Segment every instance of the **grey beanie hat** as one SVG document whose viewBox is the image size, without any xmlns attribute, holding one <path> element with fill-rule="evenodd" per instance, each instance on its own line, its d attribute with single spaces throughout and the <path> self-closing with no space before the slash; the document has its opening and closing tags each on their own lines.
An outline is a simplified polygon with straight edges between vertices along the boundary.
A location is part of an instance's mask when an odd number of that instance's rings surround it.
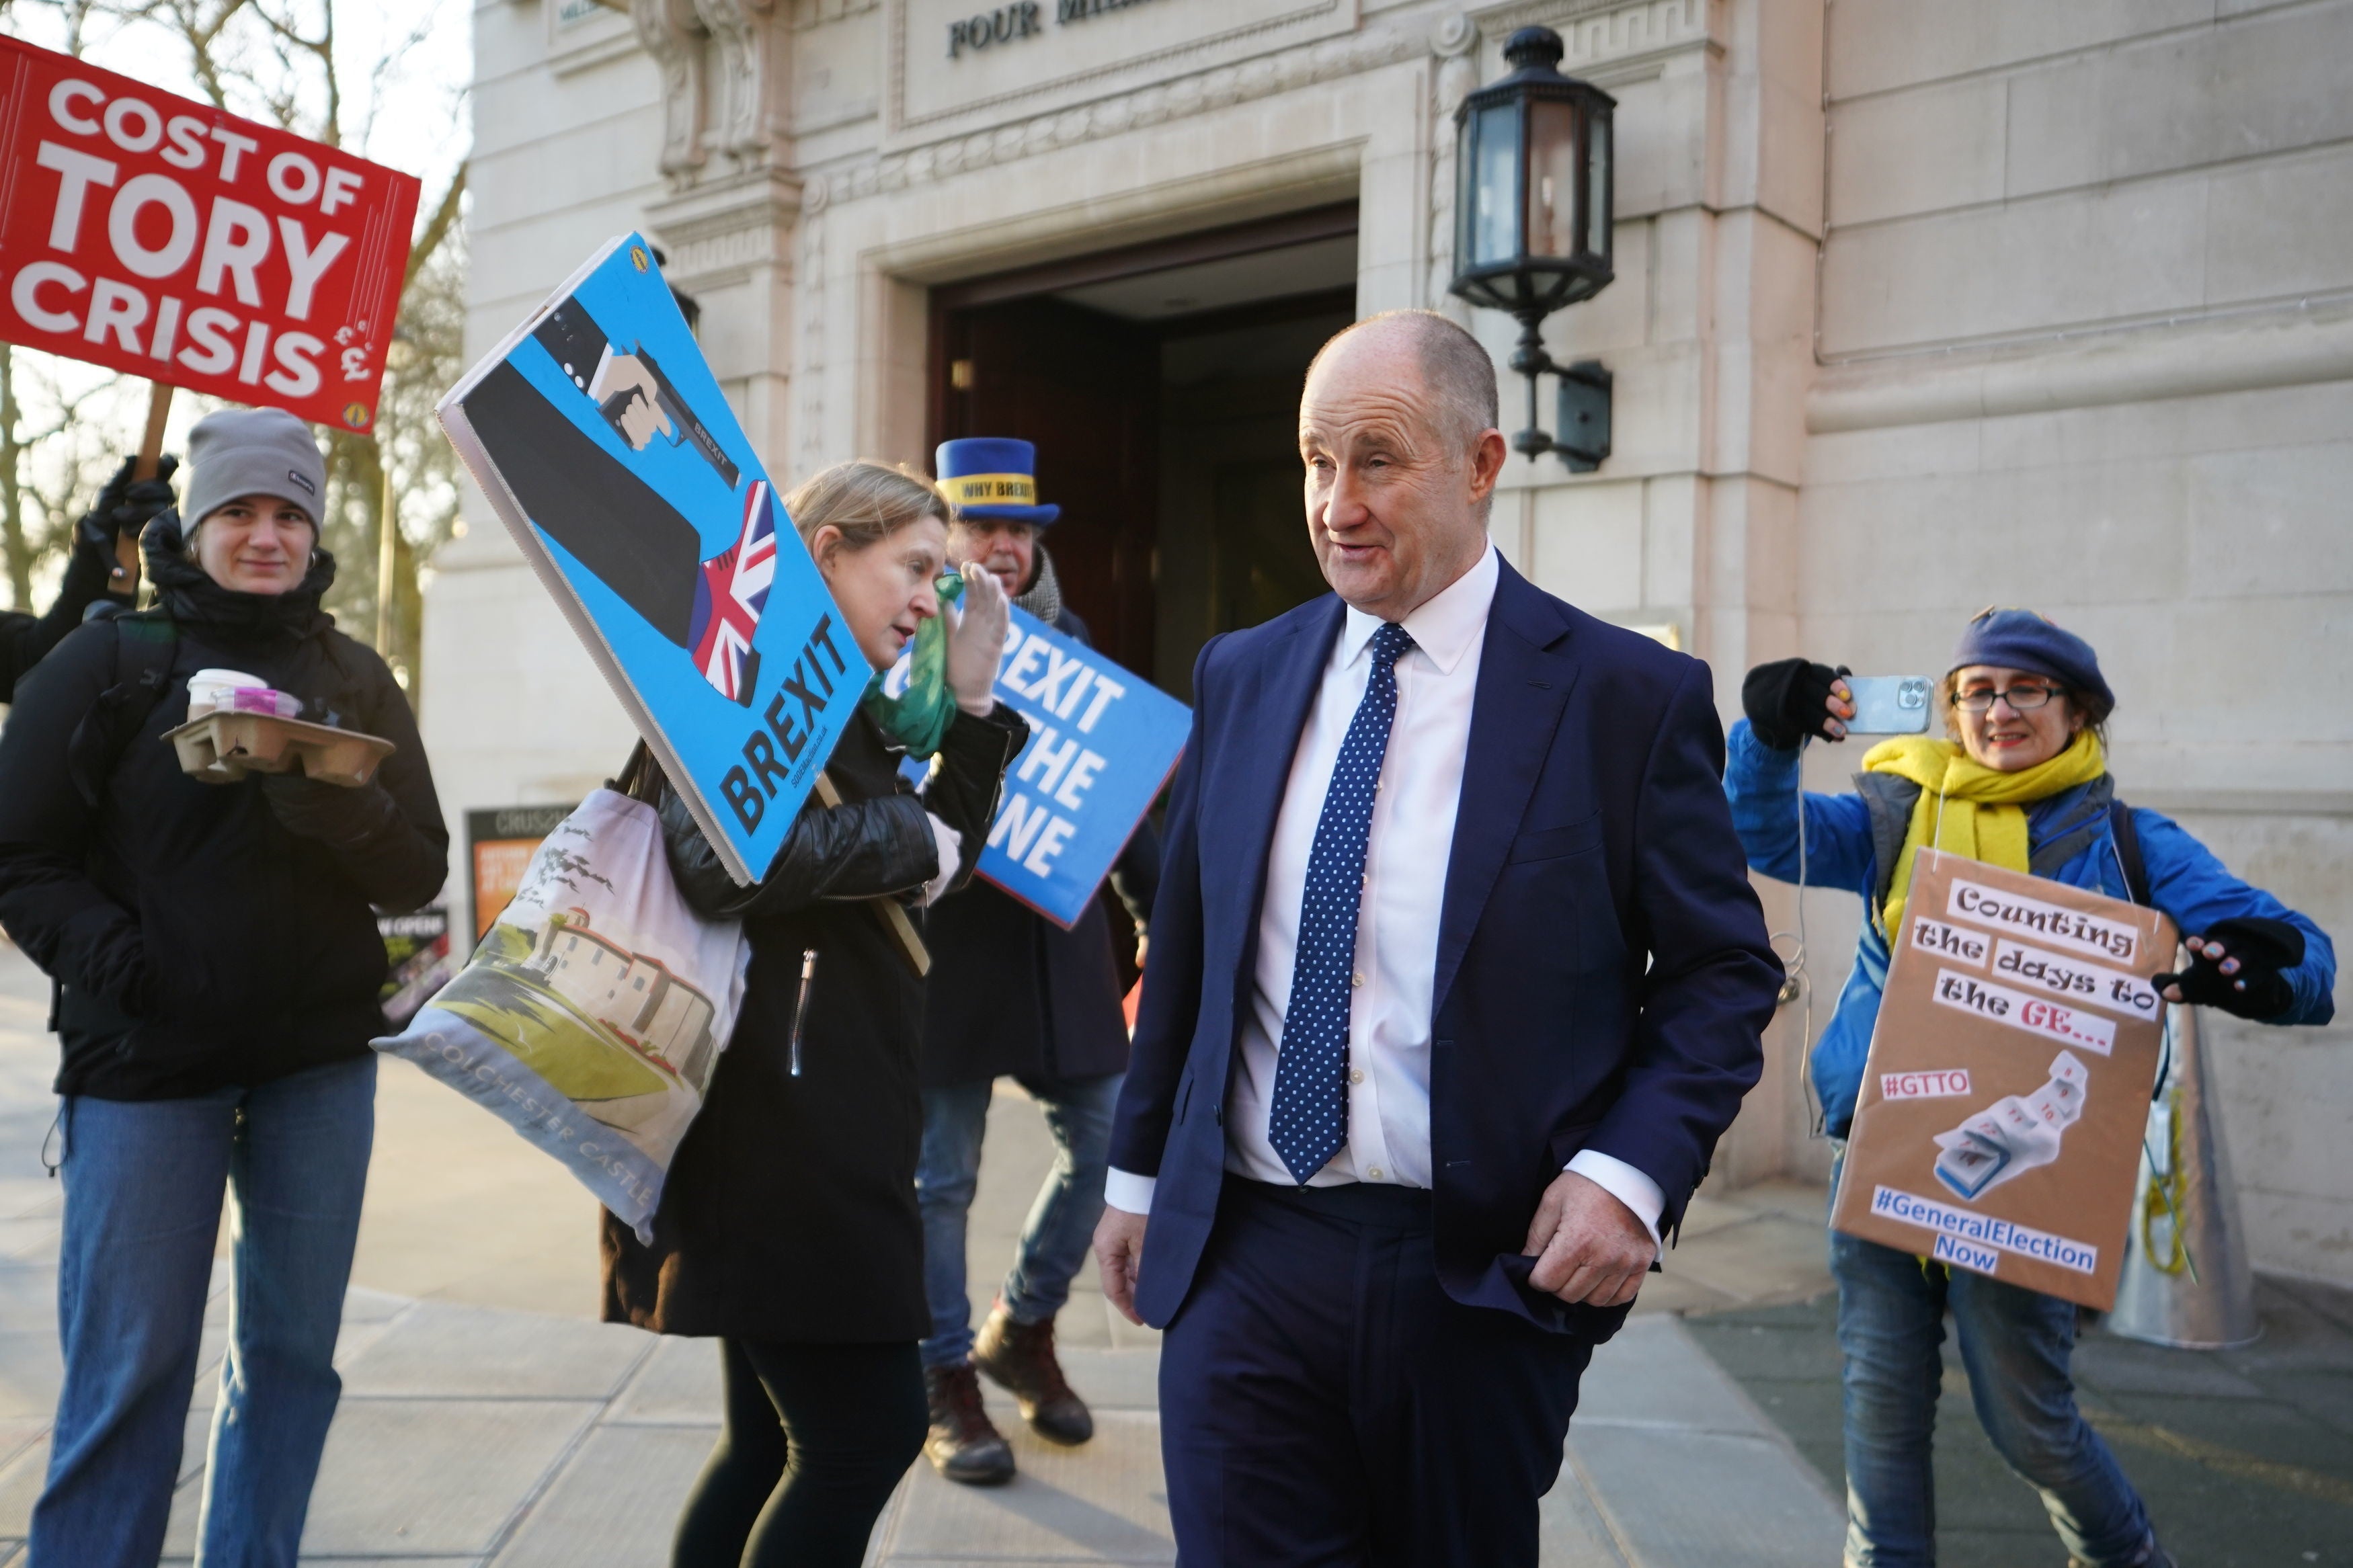
<svg viewBox="0 0 2353 1568">
<path fill-rule="evenodd" d="M 188 535 L 214 510 L 247 494 L 262 494 L 281 498 L 301 508 L 317 530 L 325 479 L 324 466 L 307 425 L 289 413 L 273 409 L 216 411 L 196 423 L 189 436 L 190 478 L 182 511 Z"/>
</svg>

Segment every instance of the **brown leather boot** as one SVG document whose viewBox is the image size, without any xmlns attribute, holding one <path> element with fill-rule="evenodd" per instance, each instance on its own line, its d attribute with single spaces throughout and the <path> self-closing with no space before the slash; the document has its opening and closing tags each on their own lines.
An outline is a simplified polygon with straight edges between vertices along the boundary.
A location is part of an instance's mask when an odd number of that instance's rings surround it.
<svg viewBox="0 0 2353 1568">
<path fill-rule="evenodd" d="M 1022 1416 L 1039 1436 L 1059 1444 L 1076 1445 L 1088 1441 L 1094 1428 L 1089 1408 L 1068 1384 L 1054 1351 L 1054 1321 L 1025 1325 L 1012 1320 L 1000 1300 L 978 1332 L 972 1356 L 973 1365 L 1016 1396 Z"/>
<path fill-rule="evenodd" d="M 1008 1482 L 1016 1474 L 1015 1459 L 1008 1444 L 986 1414 L 976 1371 L 971 1364 L 945 1368 L 926 1368 L 924 1372 L 931 1427 L 924 1452 L 944 1478 L 966 1485 L 989 1486 Z"/>
</svg>

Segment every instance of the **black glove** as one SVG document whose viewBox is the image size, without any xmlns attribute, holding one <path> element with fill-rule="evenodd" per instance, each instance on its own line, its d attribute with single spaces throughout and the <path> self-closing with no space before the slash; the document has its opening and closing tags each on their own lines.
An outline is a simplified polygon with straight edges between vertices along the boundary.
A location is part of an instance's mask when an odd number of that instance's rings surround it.
<svg viewBox="0 0 2353 1568">
<path fill-rule="evenodd" d="M 2294 1005 L 2295 992 L 2283 973 L 2302 963 L 2306 949 L 2302 931 L 2286 921 L 2249 916 L 2215 921 L 2200 936 L 2191 937 L 2192 963 L 2186 971 L 2155 976 L 2150 984 L 2159 991 L 2178 985 L 2184 1003 L 2215 1007 L 2238 1016 L 2258 1020 L 2275 1017 Z M 2218 959 L 2199 951 L 2198 943 L 2221 943 L 2223 954 Z"/>
<path fill-rule="evenodd" d="M 1834 681 L 1850 672 L 1843 665 L 1835 668 L 1799 658 L 1757 666 L 1746 675 L 1742 690 L 1743 707 L 1757 738 L 1769 748 L 1785 751 L 1796 749 L 1808 736 L 1834 739 L 1824 728 L 1831 717 L 1827 709 Z"/>
<path fill-rule="evenodd" d="M 159 459 L 157 474 L 150 479 L 135 480 L 132 477 L 136 458 L 125 458 L 99 494 L 92 509 L 79 521 L 77 530 L 81 541 L 111 554 L 118 534 L 127 533 L 135 539 L 153 516 L 176 503 L 170 482 L 178 467 L 178 458 L 166 454 Z"/>
<path fill-rule="evenodd" d="M 288 832 L 338 848 L 358 847 L 380 833 L 397 816 L 397 806 L 386 791 L 376 781 L 353 788 L 312 780 L 297 771 L 259 775 L 263 795 L 272 813 Z"/>
</svg>

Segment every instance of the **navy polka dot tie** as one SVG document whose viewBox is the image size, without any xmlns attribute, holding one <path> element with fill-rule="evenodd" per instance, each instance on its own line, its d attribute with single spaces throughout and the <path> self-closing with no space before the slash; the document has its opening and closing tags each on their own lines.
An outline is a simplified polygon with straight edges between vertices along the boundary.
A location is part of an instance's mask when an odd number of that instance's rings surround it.
<svg viewBox="0 0 2353 1568">
<path fill-rule="evenodd" d="M 1294 1179 L 1303 1186 L 1343 1147 L 1347 1136 L 1346 1075 L 1356 941 L 1370 821 L 1398 700 L 1394 664 L 1414 643 L 1402 626 L 1384 623 L 1371 640 L 1372 663 L 1365 693 L 1344 741 L 1319 819 L 1304 885 L 1291 991 L 1282 1031 L 1271 1110 L 1270 1142 Z"/>
</svg>

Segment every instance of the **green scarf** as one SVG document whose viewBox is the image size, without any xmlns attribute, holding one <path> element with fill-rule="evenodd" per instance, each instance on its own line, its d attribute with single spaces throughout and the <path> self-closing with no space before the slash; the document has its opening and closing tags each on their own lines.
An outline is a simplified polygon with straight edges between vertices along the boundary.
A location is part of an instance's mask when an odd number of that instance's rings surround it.
<svg viewBox="0 0 2353 1568">
<path fill-rule="evenodd" d="M 882 689 L 888 671 L 876 672 L 860 701 L 864 710 L 892 742 L 920 761 L 934 755 L 956 711 L 956 700 L 946 680 L 947 606 L 960 601 L 964 584 L 962 575 L 950 571 L 940 579 L 941 613 L 923 622 L 913 638 L 907 687 L 897 698 L 887 696 Z"/>
</svg>

